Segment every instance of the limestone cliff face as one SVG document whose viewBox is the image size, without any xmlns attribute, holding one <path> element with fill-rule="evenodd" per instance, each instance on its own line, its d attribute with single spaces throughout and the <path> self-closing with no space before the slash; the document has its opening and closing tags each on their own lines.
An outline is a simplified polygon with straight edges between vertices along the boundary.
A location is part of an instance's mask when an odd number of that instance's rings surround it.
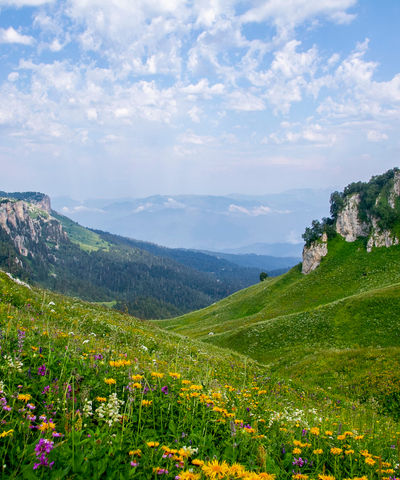
<svg viewBox="0 0 400 480">
<path fill-rule="evenodd" d="M 59 222 L 48 213 L 50 206 L 50 202 L 48 198 L 41 203 L 47 210 L 39 208 L 37 205 L 23 201 L 18 201 L 11 199 L 2 199 L 0 202 L 0 226 L 10 238 L 13 242 L 18 253 L 24 257 L 28 256 L 29 252 L 33 256 L 35 256 L 35 246 L 44 245 L 50 243 L 57 248 L 61 242 L 67 240 L 67 236 Z"/>
<path fill-rule="evenodd" d="M 348 242 L 354 242 L 360 237 L 367 238 L 366 248 L 369 253 L 373 248 L 388 247 L 400 244 L 400 239 L 394 233 L 400 222 L 400 170 L 396 168 L 382 175 L 374 177 L 367 183 L 359 182 L 348 186 L 343 193 L 336 192 L 332 205 L 335 216 L 327 221 L 324 225 L 319 224 L 320 231 L 325 228 L 330 229 L 334 226 L 334 230 Z M 328 248 L 323 236 L 317 241 L 303 249 L 303 264 L 302 271 L 305 275 L 315 269 L 320 263 L 322 257 L 326 255 Z M 320 235 L 319 231 L 313 233 Z"/>
<path fill-rule="evenodd" d="M 321 241 L 314 242 L 308 247 L 304 246 L 303 251 L 302 273 L 307 274 L 316 269 L 320 264 L 322 258 L 327 255 L 328 251 L 328 239 L 326 233 L 324 233 L 321 238 Z"/>
<path fill-rule="evenodd" d="M 359 237 L 364 237 L 368 235 L 369 231 L 369 225 L 359 220 L 359 211 L 358 207 L 360 202 L 360 194 L 354 194 L 346 199 L 344 207 L 339 213 L 336 222 L 336 232 L 346 239 L 347 242 L 353 242 Z"/>
</svg>

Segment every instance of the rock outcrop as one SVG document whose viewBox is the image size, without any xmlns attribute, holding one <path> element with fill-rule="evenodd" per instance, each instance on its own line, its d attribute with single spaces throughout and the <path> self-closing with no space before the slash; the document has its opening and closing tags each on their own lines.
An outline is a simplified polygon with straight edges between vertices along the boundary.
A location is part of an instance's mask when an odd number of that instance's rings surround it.
<svg viewBox="0 0 400 480">
<path fill-rule="evenodd" d="M 322 236 L 320 241 L 313 242 L 309 247 L 304 246 L 303 253 L 302 273 L 307 274 L 316 269 L 320 264 L 323 257 L 327 255 L 328 251 L 328 238 L 325 232 Z"/>
<path fill-rule="evenodd" d="M 50 208 L 50 199 L 46 196 L 43 200 L 36 204 L 30 203 L 20 200 L 9 199 L 3 198 L 0 202 L 0 226 L 10 238 L 13 242 L 18 253 L 24 257 L 27 257 L 29 253 L 35 255 L 35 245 L 52 243 L 57 249 L 61 241 L 67 240 L 67 235 L 64 231 L 59 221 L 52 217 L 48 212 Z M 38 207 L 38 205 L 44 206 L 46 210 Z"/>
<path fill-rule="evenodd" d="M 360 238 L 367 238 L 366 248 L 369 253 L 373 248 L 388 247 L 400 244 L 400 240 L 395 233 L 400 223 L 400 169 L 395 168 L 382 175 L 373 177 L 368 183 L 354 183 L 345 188 L 344 193 L 334 192 L 332 203 L 332 219 L 323 219 L 325 223 L 313 222 L 314 231 L 309 229 L 315 238 L 321 235 L 320 231 L 329 231 L 332 235 L 332 230 L 341 236 L 348 242 L 353 242 Z M 305 246 L 303 250 L 303 260 L 302 273 L 307 274 L 316 268 L 321 263 L 321 258 L 327 254 L 328 246 L 325 240 L 326 233 L 321 237 L 312 243 Z"/>
<path fill-rule="evenodd" d="M 369 232 L 369 225 L 359 220 L 359 212 L 360 194 L 354 194 L 346 198 L 344 207 L 338 214 L 336 222 L 336 232 L 342 236 L 348 242 L 353 242 L 359 237 L 363 237 L 367 236 Z"/>
</svg>

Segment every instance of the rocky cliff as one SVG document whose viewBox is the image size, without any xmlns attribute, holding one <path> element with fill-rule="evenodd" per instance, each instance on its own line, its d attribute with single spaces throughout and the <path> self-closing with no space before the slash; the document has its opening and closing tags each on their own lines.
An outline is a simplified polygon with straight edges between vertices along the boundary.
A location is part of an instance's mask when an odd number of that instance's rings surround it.
<svg viewBox="0 0 400 480">
<path fill-rule="evenodd" d="M 328 251 L 328 238 L 325 232 L 322 236 L 320 241 L 316 241 L 312 243 L 309 247 L 305 246 L 303 252 L 302 273 L 307 274 L 316 269 L 320 264 L 322 258 L 327 255 Z"/>
<path fill-rule="evenodd" d="M 61 242 L 68 240 L 66 233 L 63 230 L 60 222 L 51 216 L 49 212 L 51 212 L 50 201 L 47 196 L 43 196 L 38 202 L 32 203 L 12 198 L 0 198 L 0 227 L 13 243 L 18 254 L 26 258 L 29 254 L 33 257 L 39 253 L 46 254 L 46 248 L 51 245 L 53 248 L 58 249 Z"/>
<path fill-rule="evenodd" d="M 331 197 L 331 218 L 325 219 L 321 222 L 313 221 L 313 227 L 306 230 L 305 238 L 306 244 L 303 250 L 303 261 L 302 272 L 307 275 L 320 264 L 322 258 L 328 253 L 327 232 L 340 235 L 348 242 L 353 242 L 360 238 L 366 238 L 366 248 L 369 253 L 373 248 L 388 247 L 400 244 L 400 170 L 396 168 L 382 175 L 373 177 L 368 183 L 361 182 L 350 184 L 341 193 L 335 192 Z"/>
</svg>

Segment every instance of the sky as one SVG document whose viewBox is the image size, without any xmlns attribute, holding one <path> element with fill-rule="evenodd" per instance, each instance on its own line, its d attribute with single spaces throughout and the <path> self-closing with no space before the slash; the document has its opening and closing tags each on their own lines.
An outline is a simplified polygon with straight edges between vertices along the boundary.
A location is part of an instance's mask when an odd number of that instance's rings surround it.
<svg viewBox="0 0 400 480">
<path fill-rule="evenodd" d="M 35 191 L 78 198 L 139 197 L 155 194 L 267 194 L 295 188 L 342 188 L 351 181 L 365 180 L 400 164 L 400 2 L 396 0 L 6 0 L 0 0 L 0 143 L 1 191 Z"/>
</svg>

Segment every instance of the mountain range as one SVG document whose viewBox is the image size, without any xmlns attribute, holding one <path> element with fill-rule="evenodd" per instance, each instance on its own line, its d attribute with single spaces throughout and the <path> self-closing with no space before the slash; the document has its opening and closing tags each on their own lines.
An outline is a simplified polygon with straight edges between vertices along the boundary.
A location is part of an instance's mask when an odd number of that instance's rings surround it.
<svg viewBox="0 0 400 480">
<path fill-rule="evenodd" d="M 240 256 L 235 263 L 235 255 L 228 255 L 228 258 L 196 251 L 161 247 L 155 244 L 126 238 L 101 231 L 88 229 L 52 209 L 49 197 L 38 192 L 0 192 L 0 266 L 26 280 L 60 292 L 79 296 L 87 300 L 102 302 L 119 309 L 125 310 L 142 318 L 157 318 L 175 315 L 206 306 L 236 291 L 259 281 L 260 271 L 265 270 L 270 274 L 278 274 L 294 265 L 299 259 L 252 256 Z"/>
<path fill-rule="evenodd" d="M 152 242 L 169 247 L 176 247 L 231 253 L 252 253 L 266 255 L 300 257 L 302 245 L 301 235 L 311 220 L 328 214 L 329 190 L 298 189 L 282 193 L 259 196 L 241 195 L 214 196 L 196 195 L 158 195 L 144 198 L 73 200 L 67 197 L 56 197 L 52 200 L 53 208 L 59 212 L 86 226 L 128 237 Z"/>
</svg>

